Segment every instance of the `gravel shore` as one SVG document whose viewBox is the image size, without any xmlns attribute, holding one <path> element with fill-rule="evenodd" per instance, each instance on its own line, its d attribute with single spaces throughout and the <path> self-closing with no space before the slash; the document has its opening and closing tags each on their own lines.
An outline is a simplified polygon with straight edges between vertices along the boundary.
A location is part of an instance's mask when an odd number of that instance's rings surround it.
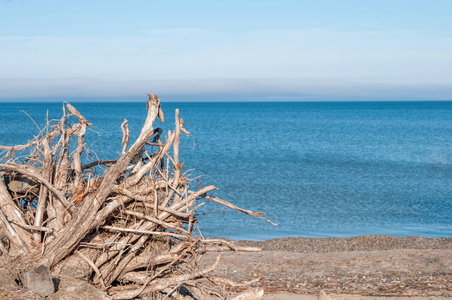
<svg viewBox="0 0 452 300">
<path fill-rule="evenodd" d="M 347 238 L 307 238 L 297 237 L 273 239 L 260 242 L 248 241 L 239 241 L 235 242 L 237 245 L 259 247 L 264 251 L 285 251 L 306 253 L 310 252 L 321 253 L 351 251 L 370 251 L 402 249 L 413 249 L 424 250 L 429 249 L 448 250 L 452 249 L 452 238 L 428 238 L 416 236 L 400 237 L 381 235 L 370 235 L 366 236 L 358 236 Z"/>
<path fill-rule="evenodd" d="M 241 282 L 263 275 L 263 279 L 259 284 L 270 294 L 288 293 L 302 295 L 313 295 L 324 289 L 330 295 L 358 295 L 365 296 L 452 297 L 452 238 L 397 237 L 381 236 L 360 236 L 348 238 L 282 238 L 259 242 L 247 241 L 237 241 L 233 243 L 242 246 L 262 247 L 262 252 L 237 252 L 223 253 L 219 265 L 216 269 L 217 275 Z M 208 253 L 201 264 L 206 266 L 214 262 L 216 253 Z"/>
</svg>

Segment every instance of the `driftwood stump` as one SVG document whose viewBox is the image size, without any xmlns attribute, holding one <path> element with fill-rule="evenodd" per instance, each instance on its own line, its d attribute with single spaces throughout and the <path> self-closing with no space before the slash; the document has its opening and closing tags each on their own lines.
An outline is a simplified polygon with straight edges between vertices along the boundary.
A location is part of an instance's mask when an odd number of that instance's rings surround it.
<svg viewBox="0 0 452 300">
<path fill-rule="evenodd" d="M 121 156 L 115 160 L 100 160 L 88 162 L 81 158 L 86 150 L 84 141 L 87 128 L 92 126 L 73 106 L 67 103 L 63 106 L 63 116 L 59 120 L 47 122 L 43 130 L 25 145 L 0 146 L 3 153 L 0 159 L 0 253 L 6 267 L 22 279 L 25 273 L 42 265 L 49 267 L 56 275 L 75 264 L 87 266 L 80 276 L 108 294 L 112 299 L 131 299 L 148 295 L 163 295 L 192 294 L 198 299 L 231 297 L 223 288 L 229 284 L 236 286 L 241 284 L 212 276 L 216 263 L 207 269 L 199 269 L 197 265 L 201 255 L 207 251 L 255 251 L 259 249 L 242 249 L 225 240 L 196 238 L 191 234 L 196 221 L 195 210 L 204 204 L 201 200 L 206 199 L 263 219 L 262 214 L 239 208 L 221 199 L 207 195 L 217 187 L 209 186 L 198 189 L 182 171 L 183 163 L 179 161 L 179 145 L 181 133 L 189 135 L 176 109 L 175 129 L 164 137 L 162 129 L 153 127 L 157 116 L 162 123 L 164 119 L 158 96 L 151 94 L 147 103 L 147 117 L 137 139 L 130 145 L 127 119 L 121 126 L 123 135 Z M 249 290 L 257 297 L 264 293 L 260 290 Z M 261 279 L 257 278 L 242 285 L 250 285 Z"/>
</svg>

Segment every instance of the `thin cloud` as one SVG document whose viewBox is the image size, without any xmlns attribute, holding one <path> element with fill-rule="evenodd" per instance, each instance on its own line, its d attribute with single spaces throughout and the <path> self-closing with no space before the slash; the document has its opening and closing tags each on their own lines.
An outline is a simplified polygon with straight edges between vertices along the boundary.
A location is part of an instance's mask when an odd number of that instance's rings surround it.
<svg viewBox="0 0 452 300">
<path fill-rule="evenodd" d="M 204 28 L 176 28 L 153 28 L 132 34 L 71 36 L 0 37 L 0 57 L 7 57 L 3 63 L 0 78 L 21 78 L 27 76 L 36 78 L 92 77 L 110 80 L 158 79 L 163 78 L 178 79 L 201 78 L 262 78 L 269 77 L 282 78 L 333 77 L 345 80 L 366 80 L 374 82 L 409 83 L 452 83 L 452 60 L 449 54 L 452 48 L 452 41 L 450 37 L 421 30 L 340 30 L 329 28 L 317 28 L 253 31 L 245 31 L 233 34 L 218 30 L 212 35 Z"/>
<path fill-rule="evenodd" d="M 144 30 L 141 32 L 156 35 L 190 35 L 204 33 L 210 32 L 210 30 L 208 30 L 200 28 L 163 28 L 159 29 L 154 29 Z"/>
<path fill-rule="evenodd" d="M 57 38 L 49 36 L 0 36 L 0 42 L 6 42 L 25 41 L 47 41 L 53 39 L 57 39 Z"/>
</svg>

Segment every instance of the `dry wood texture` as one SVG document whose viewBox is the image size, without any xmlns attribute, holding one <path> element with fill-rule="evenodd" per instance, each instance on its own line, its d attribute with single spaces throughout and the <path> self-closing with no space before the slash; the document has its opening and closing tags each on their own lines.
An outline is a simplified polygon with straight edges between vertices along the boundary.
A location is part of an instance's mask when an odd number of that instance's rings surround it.
<svg viewBox="0 0 452 300">
<path fill-rule="evenodd" d="M 214 201 L 228 207 L 263 219 L 262 214 L 239 208 L 219 198 L 206 195 L 217 187 L 209 186 L 198 189 L 182 171 L 183 164 L 179 160 L 180 133 L 189 134 L 179 116 L 179 110 L 175 112 L 175 129 L 164 137 L 162 129 L 153 127 L 157 117 L 164 122 L 159 98 L 153 93 L 147 103 L 147 117 L 138 138 L 130 146 L 128 121 L 124 120 L 121 129 L 123 133 L 121 156 L 115 160 L 85 161 L 85 136 L 88 127 L 93 126 L 71 105 L 66 103 L 63 108 L 63 115 L 60 120 L 46 122 L 46 127 L 26 145 L 0 146 L 3 153 L 0 159 L 0 216 L 1 254 L 6 257 L 11 269 L 20 274 L 44 263 L 52 269 L 74 259 L 87 264 L 92 270 L 88 277 L 92 284 L 105 291 L 114 299 L 131 299 L 148 295 L 173 295 L 183 292 L 194 294 L 198 299 L 209 298 L 228 298 L 224 285 L 237 285 L 230 280 L 214 277 L 215 264 L 206 269 L 199 269 L 197 263 L 204 251 L 241 251 L 231 243 L 218 239 L 212 240 L 193 237 L 192 232 L 196 223 L 195 210 L 205 201 Z M 257 249 L 244 248 L 245 252 Z"/>
</svg>

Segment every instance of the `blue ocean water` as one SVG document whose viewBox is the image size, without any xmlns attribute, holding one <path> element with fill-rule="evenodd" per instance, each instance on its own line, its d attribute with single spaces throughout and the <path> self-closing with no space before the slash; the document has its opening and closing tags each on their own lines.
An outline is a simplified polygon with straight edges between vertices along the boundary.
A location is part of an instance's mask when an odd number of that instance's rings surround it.
<svg viewBox="0 0 452 300">
<path fill-rule="evenodd" d="M 259 240 L 292 236 L 316 237 L 349 236 L 371 234 L 387 234 L 399 236 L 418 235 L 429 237 L 452 236 L 452 102 L 308 102 L 286 103 L 163 103 L 166 122 L 160 125 L 166 131 L 173 128 L 174 108 L 179 108 L 186 127 L 194 136 L 181 138 L 181 160 L 186 161 L 185 170 L 192 169 L 191 174 L 199 177 L 203 185 L 213 184 L 220 188 L 216 195 L 240 207 L 267 213 L 267 217 L 279 225 L 273 226 L 266 222 L 234 211 L 207 214 L 199 217 L 199 226 L 204 236 Z M 122 134 L 119 126 L 126 117 L 133 137 L 138 135 L 146 115 L 145 103 L 72 103 L 94 126 L 86 145 L 102 159 L 115 159 L 120 151 Z M 0 103 L 0 145 L 24 143 L 39 131 L 34 123 L 21 110 L 26 111 L 41 127 L 48 109 L 50 118 L 60 118 L 62 104 L 54 103 Z M 215 204 L 211 203 L 199 209 L 201 213 L 224 209 Z"/>
</svg>

